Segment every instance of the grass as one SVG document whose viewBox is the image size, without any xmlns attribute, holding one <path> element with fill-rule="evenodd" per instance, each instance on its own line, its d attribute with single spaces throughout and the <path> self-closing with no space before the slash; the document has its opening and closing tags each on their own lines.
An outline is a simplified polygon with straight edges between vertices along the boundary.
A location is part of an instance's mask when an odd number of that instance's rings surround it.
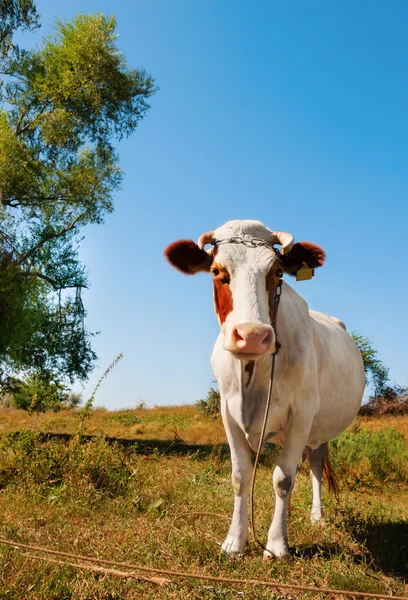
<svg viewBox="0 0 408 600">
<path fill-rule="evenodd" d="M 225 435 L 220 418 L 208 419 L 201 418 L 196 406 L 181 406 L 179 407 L 159 407 L 152 409 L 145 409 L 110 411 L 103 409 L 96 409 L 91 412 L 91 416 L 87 424 L 87 433 L 94 435 L 104 435 L 121 439 L 140 440 L 169 440 L 180 439 L 190 444 L 216 444 L 225 442 Z M 0 409 L 0 434 L 14 431 L 24 428 L 53 433 L 72 434 L 77 430 L 79 417 L 77 411 L 62 410 L 58 413 L 29 414 L 24 412 L 12 409 Z"/>
<path fill-rule="evenodd" d="M 387 427 L 387 420 L 379 428 L 364 420 L 340 438 L 333 447 L 333 461 L 340 476 L 341 492 L 340 503 L 325 495 L 326 527 L 312 526 L 309 521 L 311 494 L 306 464 L 300 465 L 288 524 L 292 555 L 291 561 L 263 563 L 261 550 L 251 544 L 242 560 L 233 560 L 221 554 L 217 543 L 224 538 L 228 529 L 233 500 L 228 453 L 223 448 L 224 436 L 219 419 L 203 419 L 194 406 L 132 411 L 94 411 L 87 430 L 96 437 L 51 437 L 49 433 L 73 433 L 78 419 L 71 413 L 46 414 L 34 417 L 15 411 L 1 411 L 0 422 L 3 431 L 0 443 L 0 535 L 16 541 L 145 565 L 198 573 L 243 578 L 276 579 L 282 582 L 332 587 L 388 594 L 391 590 L 402 595 L 408 575 L 408 450 L 402 417 L 402 431 Z M 120 579 L 37 561 L 20 550 L 0 545 L 0 598 L 9 600 L 32 599 L 149 599 L 316 598 L 313 594 L 285 594 L 281 591 L 198 581 L 176 581 L 165 587 L 129 579 Z M 259 467 L 256 491 L 256 518 L 260 537 L 265 540 L 272 513 L 271 471 L 276 452 L 272 449 Z M 105 435 L 118 438 L 120 442 L 107 441 Z M 205 443 L 198 452 L 196 444 Z"/>
</svg>

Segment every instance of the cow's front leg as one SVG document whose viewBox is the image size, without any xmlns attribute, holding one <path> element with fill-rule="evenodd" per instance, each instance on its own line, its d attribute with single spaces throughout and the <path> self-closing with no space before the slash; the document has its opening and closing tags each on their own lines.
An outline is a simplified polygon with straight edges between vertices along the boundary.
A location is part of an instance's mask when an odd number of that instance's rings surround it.
<svg viewBox="0 0 408 600">
<path fill-rule="evenodd" d="M 294 483 L 298 464 L 308 437 L 309 427 L 306 434 L 304 428 L 290 426 L 285 441 L 285 445 L 279 457 L 273 473 L 273 484 L 275 492 L 275 510 L 271 526 L 269 530 L 267 545 L 264 554 L 264 559 L 277 558 L 286 558 L 290 555 L 288 546 L 287 527 L 287 514 L 288 506 Z"/>
<path fill-rule="evenodd" d="M 222 404 L 222 416 L 225 429 L 230 448 L 232 467 L 232 483 L 235 495 L 234 500 L 234 507 L 232 520 L 227 537 L 222 545 L 222 551 L 232 555 L 236 555 L 242 552 L 248 540 L 248 497 L 251 479 L 252 467 L 250 451 L 247 441 L 243 432 L 237 425 L 230 415 L 225 400 Z"/>
</svg>

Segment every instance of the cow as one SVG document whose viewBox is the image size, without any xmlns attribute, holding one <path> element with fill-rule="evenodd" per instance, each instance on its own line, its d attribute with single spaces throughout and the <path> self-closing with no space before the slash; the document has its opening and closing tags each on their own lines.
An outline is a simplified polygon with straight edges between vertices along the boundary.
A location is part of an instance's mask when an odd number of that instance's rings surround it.
<svg viewBox="0 0 408 600">
<path fill-rule="evenodd" d="M 270 380 L 272 356 L 276 353 L 272 401 L 268 413 L 263 444 L 269 442 L 280 445 L 282 449 L 273 472 L 273 485 L 275 493 L 275 508 L 263 558 L 287 558 L 289 554 L 286 518 L 298 464 L 306 447 L 310 458 L 313 497 L 311 515 L 312 522 L 318 522 L 323 516 L 321 493 L 322 472 L 327 463 L 328 441 L 336 437 L 350 425 L 360 407 L 365 385 L 364 367 L 359 350 L 340 320 L 309 309 L 305 300 L 281 278 L 283 273 L 291 275 L 311 274 L 325 263 L 325 254 L 322 248 L 309 242 L 296 242 L 290 233 L 272 231 L 257 220 L 232 220 L 214 231 L 202 234 L 197 244 L 190 240 L 179 240 L 166 247 L 165 255 L 170 264 L 183 273 L 190 275 L 203 271 L 211 273 L 214 287 L 214 305 L 221 329 L 210 359 L 221 397 L 221 413 L 230 449 L 232 468 L 232 484 L 235 496 L 232 521 L 221 551 L 234 556 L 241 554 L 248 540 L 248 498 L 252 471 L 251 449 L 258 450 Z M 278 285 L 280 294 L 278 311 L 273 315 Z M 205 245 L 213 245 L 207 252 Z"/>
</svg>

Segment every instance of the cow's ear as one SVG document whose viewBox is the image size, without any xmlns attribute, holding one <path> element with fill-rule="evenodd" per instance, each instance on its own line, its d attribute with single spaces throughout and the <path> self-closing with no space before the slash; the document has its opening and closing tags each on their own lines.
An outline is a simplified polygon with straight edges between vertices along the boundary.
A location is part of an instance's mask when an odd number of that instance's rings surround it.
<svg viewBox="0 0 408 600">
<path fill-rule="evenodd" d="M 213 260 L 213 254 L 204 250 L 199 248 L 197 244 L 192 240 L 179 240 L 169 245 L 164 252 L 165 256 L 171 265 L 185 274 L 192 275 L 200 271 L 209 271 Z"/>
<path fill-rule="evenodd" d="M 324 250 L 319 246 L 309 242 L 299 242 L 294 244 L 289 253 L 281 256 L 281 260 L 283 263 L 284 271 L 290 275 L 296 275 L 301 268 L 306 266 L 310 269 L 314 269 L 320 267 L 324 264 L 326 256 Z"/>
</svg>

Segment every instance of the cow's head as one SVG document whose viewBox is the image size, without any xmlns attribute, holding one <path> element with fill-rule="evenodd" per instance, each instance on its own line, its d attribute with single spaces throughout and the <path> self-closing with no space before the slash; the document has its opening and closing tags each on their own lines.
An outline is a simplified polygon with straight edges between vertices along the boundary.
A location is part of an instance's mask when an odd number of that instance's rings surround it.
<svg viewBox="0 0 408 600">
<path fill-rule="evenodd" d="M 165 251 L 165 255 L 172 266 L 186 274 L 194 274 L 200 271 L 207 271 L 212 274 L 214 286 L 214 305 L 224 338 L 224 348 L 243 360 L 254 360 L 276 351 L 275 333 L 271 325 L 270 309 L 272 305 L 274 291 L 279 279 L 279 269 L 294 276 L 299 269 L 307 265 L 312 269 L 323 265 L 325 257 L 323 249 L 308 242 L 295 243 L 291 234 L 282 232 L 273 232 L 258 221 L 243 220 L 245 221 L 230 221 L 215 231 L 203 234 L 199 239 L 197 244 L 190 240 L 179 240 L 168 246 Z M 207 244 L 214 245 L 209 251 L 204 250 Z M 280 253 L 273 245 L 280 244 Z"/>
</svg>

